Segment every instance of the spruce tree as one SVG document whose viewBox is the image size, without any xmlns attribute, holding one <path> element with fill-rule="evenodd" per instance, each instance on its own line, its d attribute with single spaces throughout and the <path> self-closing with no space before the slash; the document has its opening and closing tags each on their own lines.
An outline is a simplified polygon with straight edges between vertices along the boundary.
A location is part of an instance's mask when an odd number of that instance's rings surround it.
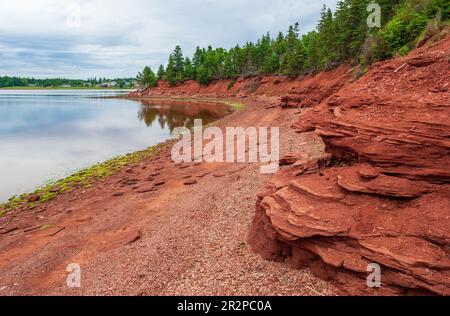
<svg viewBox="0 0 450 316">
<path fill-rule="evenodd" d="M 193 65 L 189 57 L 186 57 L 184 63 L 184 71 L 183 76 L 184 80 L 191 80 L 195 78 L 195 70 Z"/>
<path fill-rule="evenodd" d="M 298 57 L 302 55 L 300 51 L 301 49 L 301 45 L 299 37 L 299 22 L 294 25 L 289 27 L 286 37 L 286 52 L 283 58 L 282 65 L 283 73 L 290 77 L 295 77 L 299 75 L 301 70 L 302 62 Z"/>
<path fill-rule="evenodd" d="M 165 75 L 165 69 L 163 65 L 161 64 L 159 67 L 157 74 L 157 79 L 160 80 L 164 79 Z"/>
<path fill-rule="evenodd" d="M 300 36 L 300 24 L 291 25 L 284 35 L 281 31 L 274 40 L 267 32 L 256 43 L 248 42 L 243 46 L 238 45 L 228 50 L 210 47 L 204 48 L 197 47 L 192 58 L 184 58 L 181 46 L 176 46 L 169 58 L 166 70 L 161 66 L 158 71 L 157 79 L 165 78 L 172 86 L 186 79 L 194 79 L 203 84 L 207 84 L 213 80 L 265 74 L 282 74 L 293 77 L 334 67 L 345 62 L 359 63 L 364 67 L 375 61 L 392 56 L 400 52 L 404 52 L 415 45 L 417 36 L 426 36 L 426 25 L 429 19 L 448 21 L 448 1 L 442 0 L 376 0 L 382 10 L 381 29 L 367 27 L 367 5 L 373 0 L 340 0 L 334 13 L 331 9 L 324 6 L 321 12 L 319 21 L 315 30 Z M 145 76 L 140 72 L 139 78 Z"/>
<path fill-rule="evenodd" d="M 183 75 L 184 73 L 184 60 L 182 51 L 181 46 L 177 45 L 174 50 L 173 55 L 172 53 L 173 59 L 173 65 L 176 78 L 177 82 L 185 80 L 184 79 Z"/>
<path fill-rule="evenodd" d="M 143 71 L 138 74 L 137 79 L 139 85 L 144 88 L 149 87 L 155 87 L 157 84 L 157 78 L 154 73 L 150 67 L 146 66 Z"/>
<path fill-rule="evenodd" d="M 174 59 L 173 55 L 172 53 L 169 57 L 169 59 L 165 73 L 165 79 L 169 84 L 173 86 L 177 84 L 177 74 Z"/>
</svg>

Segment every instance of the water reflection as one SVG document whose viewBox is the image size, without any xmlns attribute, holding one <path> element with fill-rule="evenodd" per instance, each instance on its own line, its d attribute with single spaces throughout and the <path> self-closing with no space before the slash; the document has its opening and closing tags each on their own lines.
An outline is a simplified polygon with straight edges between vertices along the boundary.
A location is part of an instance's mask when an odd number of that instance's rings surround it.
<svg viewBox="0 0 450 316">
<path fill-rule="evenodd" d="M 229 109 L 226 105 L 215 102 L 201 102 L 165 100 L 149 100 L 103 99 L 91 97 L 110 95 L 117 92 L 83 91 L 8 91 L 0 90 L 0 201 L 4 201 L 14 195 L 30 191 L 50 180 L 56 180 L 76 171 L 112 157 L 151 146 L 168 139 L 174 128 L 183 126 L 191 127 L 197 117 L 207 124 L 228 113 Z"/>
<path fill-rule="evenodd" d="M 175 100 L 140 100 L 141 107 L 138 113 L 138 118 L 145 123 L 148 127 L 152 127 L 155 122 L 160 125 L 158 126 L 163 130 L 167 128 L 172 132 L 177 127 L 193 127 L 195 119 L 201 119 L 204 126 L 223 116 L 229 112 L 229 108 L 225 104 L 217 102 L 173 101 Z"/>
</svg>

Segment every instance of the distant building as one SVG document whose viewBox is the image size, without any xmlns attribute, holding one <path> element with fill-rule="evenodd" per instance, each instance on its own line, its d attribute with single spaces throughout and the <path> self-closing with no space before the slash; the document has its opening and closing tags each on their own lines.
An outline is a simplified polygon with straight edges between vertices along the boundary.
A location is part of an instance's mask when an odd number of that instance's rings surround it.
<svg viewBox="0 0 450 316">
<path fill-rule="evenodd" d="M 97 85 L 97 87 L 108 88 L 112 87 L 116 87 L 117 86 L 117 82 L 113 81 L 111 82 L 104 82 Z"/>
</svg>

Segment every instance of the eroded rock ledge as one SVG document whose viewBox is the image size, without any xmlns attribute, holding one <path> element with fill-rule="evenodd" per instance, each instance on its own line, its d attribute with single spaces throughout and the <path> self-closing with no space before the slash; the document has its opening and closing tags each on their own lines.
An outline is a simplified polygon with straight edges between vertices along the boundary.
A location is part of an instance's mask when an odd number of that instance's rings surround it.
<svg viewBox="0 0 450 316">
<path fill-rule="evenodd" d="M 249 240 L 252 247 L 266 259 L 286 262 L 297 268 L 310 267 L 313 272 L 333 282 L 346 293 L 354 295 L 366 294 L 370 295 L 425 294 L 450 295 L 450 67 L 450 39 L 448 37 L 431 47 L 423 47 L 406 57 L 374 65 L 366 75 L 356 82 L 346 86 L 301 117 L 293 127 L 300 132 L 315 131 L 323 138 L 327 153 L 320 159 L 312 161 L 299 160 L 276 174 L 259 196 L 256 214 Z M 382 269 L 382 287 L 378 289 L 367 288 L 367 268 L 370 263 L 378 263 Z"/>
</svg>

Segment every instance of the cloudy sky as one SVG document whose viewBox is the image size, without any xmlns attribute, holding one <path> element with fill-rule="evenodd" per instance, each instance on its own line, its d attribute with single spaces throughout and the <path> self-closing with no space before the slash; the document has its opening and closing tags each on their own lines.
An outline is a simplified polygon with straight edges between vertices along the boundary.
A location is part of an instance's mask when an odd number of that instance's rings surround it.
<svg viewBox="0 0 450 316">
<path fill-rule="evenodd" d="M 182 46 L 185 53 L 191 55 L 197 45 L 229 48 L 238 43 L 242 44 L 249 40 L 254 41 L 267 31 L 276 34 L 280 31 L 285 31 L 289 25 L 299 21 L 303 32 L 311 31 L 316 25 L 323 3 L 334 8 L 337 0 L 164 0 L 0 0 L 0 76 L 5 75 L 44 77 L 86 78 L 91 77 L 124 77 L 133 76 L 147 64 L 155 68 L 160 64 L 166 62 L 168 55 L 177 43 Z"/>
</svg>

